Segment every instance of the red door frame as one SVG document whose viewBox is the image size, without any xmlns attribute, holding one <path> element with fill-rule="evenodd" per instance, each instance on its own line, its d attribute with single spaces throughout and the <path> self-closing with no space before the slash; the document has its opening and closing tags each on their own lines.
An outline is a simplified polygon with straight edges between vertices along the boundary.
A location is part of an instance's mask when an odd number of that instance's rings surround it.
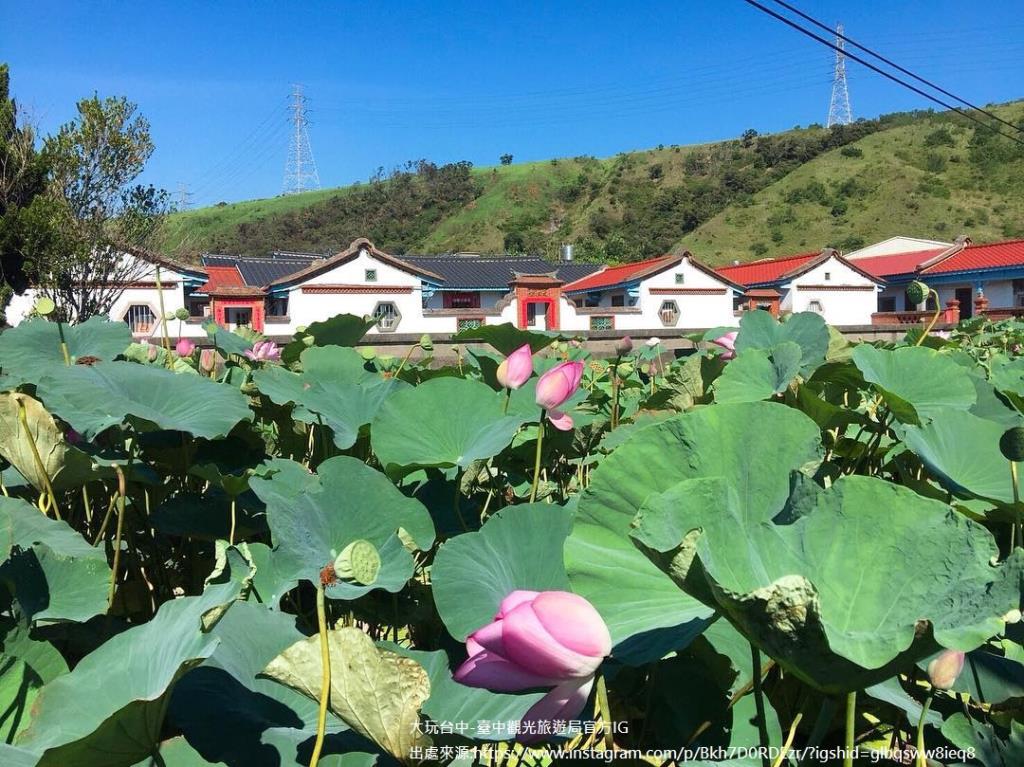
<svg viewBox="0 0 1024 767">
<path fill-rule="evenodd" d="M 552 321 L 554 305 L 554 299 L 546 297 L 530 297 L 519 300 L 519 325 L 520 329 L 525 329 L 528 327 L 527 322 L 528 312 L 527 308 L 529 304 L 545 304 L 545 330 L 554 330 Z"/>
</svg>

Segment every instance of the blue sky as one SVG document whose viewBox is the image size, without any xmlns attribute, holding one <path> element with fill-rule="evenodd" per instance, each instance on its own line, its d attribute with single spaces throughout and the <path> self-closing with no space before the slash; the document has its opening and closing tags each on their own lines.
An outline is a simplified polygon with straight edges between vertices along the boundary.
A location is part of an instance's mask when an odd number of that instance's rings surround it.
<svg viewBox="0 0 1024 767">
<path fill-rule="evenodd" d="M 11 64 L 14 95 L 44 133 L 73 117 L 75 100 L 92 93 L 129 96 L 151 122 L 157 148 L 145 179 L 174 192 L 184 182 L 198 205 L 279 194 L 287 146 L 286 102 L 291 83 L 303 82 L 310 105 L 310 138 L 324 187 L 364 180 L 379 166 L 390 167 L 415 158 L 491 165 L 506 151 L 520 161 L 581 154 L 607 156 L 623 150 L 734 137 L 748 127 L 767 132 L 825 120 L 831 81 L 831 52 L 738 0 L 598 2 L 234 2 L 32 2 L 0 3 L 0 59 Z M 793 4 L 827 22 L 843 21 L 848 35 L 963 97 L 981 104 L 1024 97 L 1024 21 L 1019 0 L 846 0 L 793 0 Z M 847 71 L 855 117 L 927 106 L 927 102 L 851 62 Z"/>
</svg>

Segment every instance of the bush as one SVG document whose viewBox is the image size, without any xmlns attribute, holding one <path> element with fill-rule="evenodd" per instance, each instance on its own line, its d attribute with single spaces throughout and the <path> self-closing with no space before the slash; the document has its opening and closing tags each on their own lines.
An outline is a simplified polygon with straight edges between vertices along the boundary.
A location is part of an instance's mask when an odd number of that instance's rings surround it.
<svg viewBox="0 0 1024 767">
<path fill-rule="evenodd" d="M 844 146 L 840 149 L 840 154 L 845 157 L 852 158 L 861 158 L 864 154 L 862 149 L 854 145 L 850 145 Z"/>
</svg>

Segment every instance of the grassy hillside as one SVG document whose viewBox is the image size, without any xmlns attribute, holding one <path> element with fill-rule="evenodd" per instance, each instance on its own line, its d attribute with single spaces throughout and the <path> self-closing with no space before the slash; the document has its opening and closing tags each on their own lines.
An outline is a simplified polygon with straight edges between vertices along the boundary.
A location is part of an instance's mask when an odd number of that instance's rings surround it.
<svg viewBox="0 0 1024 767">
<path fill-rule="evenodd" d="M 463 163 L 439 166 L 423 161 L 345 188 L 217 206 L 172 215 L 164 237 L 163 250 L 187 257 L 202 251 L 261 253 L 272 249 L 334 251 L 361 235 L 393 253 L 464 251 L 556 253 L 561 242 L 575 242 L 580 257 L 604 260 L 636 260 L 685 246 L 712 264 L 833 245 L 847 249 L 898 233 L 947 239 L 966 231 L 979 240 L 1024 235 L 1024 150 L 959 118 L 925 112 L 896 114 L 831 130 L 816 126 L 760 137 L 751 130 L 736 140 L 701 145 L 660 147 L 601 159 L 582 157 L 482 168 Z M 1024 101 L 998 107 L 1002 117 L 1024 122 Z"/>
</svg>

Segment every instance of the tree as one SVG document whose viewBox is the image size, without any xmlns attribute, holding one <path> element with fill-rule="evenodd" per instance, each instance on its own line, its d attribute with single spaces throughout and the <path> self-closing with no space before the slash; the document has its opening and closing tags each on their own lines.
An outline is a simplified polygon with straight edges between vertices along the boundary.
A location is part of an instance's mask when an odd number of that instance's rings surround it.
<svg viewBox="0 0 1024 767">
<path fill-rule="evenodd" d="M 7 285 L 20 292 L 28 285 L 23 268 L 24 223 L 22 217 L 23 211 L 45 187 L 45 163 L 35 147 L 35 134 L 31 127 L 19 122 L 16 103 L 9 93 L 9 70 L 7 64 L 0 64 L 0 286 Z M 9 295 L 10 291 L 6 290 L 2 294 Z"/>
<path fill-rule="evenodd" d="M 510 153 L 506 153 L 501 155 L 499 159 L 501 164 L 506 166 L 512 164 L 513 160 L 513 155 Z"/>
<path fill-rule="evenodd" d="M 150 268 L 146 261 L 133 257 L 132 252 L 149 249 L 169 206 L 167 192 L 136 182 L 153 150 L 148 123 L 137 111 L 136 105 L 123 98 L 100 99 L 97 95 L 78 102 L 78 116 L 45 141 L 43 155 L 48 168 L 46 192 L 36 197 L 25 211 L 25 269 L 44 295 L 51 297 L 66 319 L 81 322 L 92 316 L 106 314 L 128 284 L 137 280 Z"/>
</svg>

